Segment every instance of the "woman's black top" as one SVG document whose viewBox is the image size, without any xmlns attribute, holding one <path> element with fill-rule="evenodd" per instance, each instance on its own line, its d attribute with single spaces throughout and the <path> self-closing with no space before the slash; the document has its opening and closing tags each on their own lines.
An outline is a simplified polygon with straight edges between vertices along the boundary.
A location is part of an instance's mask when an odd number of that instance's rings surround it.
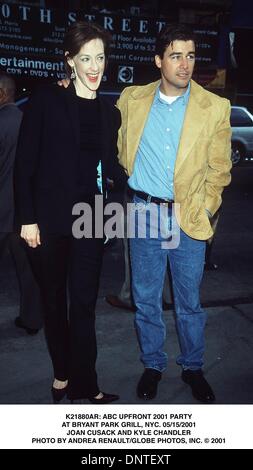
<svg viewBox="0 0 253 470">
<path fill-rule="evenodd" d="M 92 196 L 97 193 L 99 193 L 97 184 L 98 168 L 101 157 L 101 132 L 99 108 L 99 104 L 98 99 L 90 99 L 82 98 L 77 96 L 80 127 L 80 154 L 78 166 L 77 197 L 85 199 L 88 196 Z"/>
</svg>

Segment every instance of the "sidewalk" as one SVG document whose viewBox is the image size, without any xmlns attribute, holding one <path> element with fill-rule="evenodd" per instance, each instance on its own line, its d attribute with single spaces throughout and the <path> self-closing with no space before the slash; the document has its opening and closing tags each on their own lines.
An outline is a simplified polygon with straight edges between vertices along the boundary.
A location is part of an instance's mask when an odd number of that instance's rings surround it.
<svg viewBox="0 0 253 470">
<path fill-rule="evenodd" d="M 205 375 L 215 391 L 217 404 L 253 404 L 253 361 L 252 357 L 253 345 L 253 303 L 233 303 L 232 295 L 225 301 L 226 292 L 231 292 L 231 283 L 235 276 L 224 267 L 217 271 L 205 273 L 202 291 L 203 302 L 209 303 L 220 300 L 229 304 L 207 308 L 208 316 L 206 335 Z M 15 327 L 13 321 L 18 314 L 18 300 L 16 280 L 10 258 L 6 256 L 0 273 L 1 287 L 0 295 L 1 313 L 0 321 L 1 335 L 0 357 L 1 371 L 0 404 L 8 404 L 34 404 L 51 403 L 50 389 L 52 378 L 52 373 L 43 333 L 41 330 L 36 336 L 28 336 L 24 330 L 20 330 Z M 99 297 L 97 305 L 97 322 L 98 354 L 97 366 L 99 381 L 102 390 L 121 394 L 118 403 L 132 404 L 143 403 L 135 394 L 136 385 L 143 370 L 139 358 L 139 351 L 133 323 L 134 313 L 113 308 L 105 302 L 104 295 L 111 293 L 116 293 L 120 287 L 123 274 L 123 267 L 121 242 L 117 241 L 105 254 Z M 168 367 L 159 386 L 159 391 L 152 404 L 191 404 L 198 403 L 192 396 L 189 387 L 183 383 L 180 377 L 181 371 L 175 360 L 179 351 L 173 312 L 169 310 L 164 313 L 167 329 L 166 349 L 169 357 Z M 243 291 L 233 291 L 236 296 L 249 302 L 250 294 L 245 285 Z"/>
<path fill-rule="evenodd" d="M 253 404 L 253 267 L 253 220 L 252 216 L 253 192 L 253 167 L 239 168 L 233 170 L 232 183 L 224 193 L 221 215 L 215 237 L 213 252 L 213 261 L 219 265 L 219 270 L 205 272 L 201 290 L 201 300 L 208 313 L 208 321 L 206 331 L 205 375 L 215 392 L 218 404 Z M 52 381 L 52 371 L 42 330 L 35 336 L 28 336 L 25 331 L 18 329 L 14 326 L 14 320 L 18 313 L 18 287 L 11 259 L 7 256 L 0 264 L 0 404 L 15 403 L 51 403 L 50 389 Z M 105 302 L 104 297 L 108 294 L 117 294 L 122 284 L 124 274 L 122 242 L 118 239 L 105 253 L 97 309 L 98 360 L 97 365 L 100 388 L 108 392 L 119 393 L 121 399 L 116 403 L 144 403 L 136 397 L 136 385 L 143 370 L 142 365 L 139 361 L 139 350 L 133 323 L 134 313 L 113 308 Z M 192 404 L 197 403 L 193 398 L 189 387 L 180 378 L 181 371 L 174 361 L 179 351 L 173 314 L 170 309 L 164 313 L 167 329 L 166 347 L 169 359 L 168 367 L 159 385 L 157 397 L 151 403 L 170 404 Z"/>
</svg>

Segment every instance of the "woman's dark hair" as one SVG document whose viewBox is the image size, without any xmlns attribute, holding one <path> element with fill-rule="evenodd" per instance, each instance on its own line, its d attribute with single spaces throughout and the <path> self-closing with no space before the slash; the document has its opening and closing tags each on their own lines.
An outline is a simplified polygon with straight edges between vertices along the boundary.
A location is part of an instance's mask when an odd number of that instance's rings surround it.
<svg viewBox="0 0 253 470">
<path fill-rule="evenodd" d="M 68 52 L 68 56 L 65 56 L 65 69 L 69 77 L 71 73 L 71 68 L 67 61 L 67 57 L 72 58 L 77 55 L 84 44 L 94 39 L 101 39 L 104 45 L 104 49 L 106 58 L 107 60 L 109 49 L 109 45 L 111 40 L 111 36 L 106 30 L 96 23 L 83 21 L 76 21 L 68 28 L 65 35 L 64 44 L 64 50 Z"/>
<path fill-rule="evenodd" d="M 196 38 L 194 33 L 189 27 L 182 24 L 169 24 L 162 29 L 157 38 L 156 45 L 156 55 L 159 55 L 162 60 L 166 49 L 172 42 L 176 40 L 190 41 L 196 42 Z"/>
</svg>

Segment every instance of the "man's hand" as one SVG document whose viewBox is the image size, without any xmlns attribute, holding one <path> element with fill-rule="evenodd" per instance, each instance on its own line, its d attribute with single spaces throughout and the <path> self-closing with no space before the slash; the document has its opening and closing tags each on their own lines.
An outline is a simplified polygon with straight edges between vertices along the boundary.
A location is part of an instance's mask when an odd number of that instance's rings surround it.
<svg viewBox="0 0 253 470">
<path fill-rule="evenodd" d="M 40 236 L 40 232 L 37 224 L 30 224 L 28 225 L 22 225 L 21 230 L 20 236 L 24 239 L 29 246 L 30 247 L 35 248 L 39 245 L 41 245 Z"/>
<path fill-rule="evenodd" d="M 68 87 L 70 83 L 70 79 L 66 79 L 68 78 L 57 81 L 57 85 L 61 86 L 65 86 L 63 87 L 66 88 Z"/>
</svg>

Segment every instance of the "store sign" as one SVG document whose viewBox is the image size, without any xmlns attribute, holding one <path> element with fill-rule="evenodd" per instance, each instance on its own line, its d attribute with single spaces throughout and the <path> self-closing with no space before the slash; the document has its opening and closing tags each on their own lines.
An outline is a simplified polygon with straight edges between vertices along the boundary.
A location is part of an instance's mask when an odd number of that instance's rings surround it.
<svg viewBox="0 0 253 470">
<path fill-rule="evenodd" d="M 154 80 L 159 77 L 159 70 L 153 65 L 154 59 L 156 37 L 163 26 L 175 18 L 156 18 L 126 17 L 108 14 L 87 14 L 83 11 L 68 11 L 57 9 L 49 9 L 4 3 L 0 7 L 0 68 L 8 73 L 24 79 L 42 78 L 51 80 L 58 80 L 65 76 L 63 57 L 63 40 L 66 27 L 77 20 L 96 21 L 112 34 L 112 41 L 109 58 L 109 66 L 104 77 L 103 84 L 104 88 L 119 89 L 128 84 L 141 84 Z M 217 41 L 218 31 L 202 28 L 196 29 L 197 41 L 197 69 L 216 69 Z"/>
</svg>

